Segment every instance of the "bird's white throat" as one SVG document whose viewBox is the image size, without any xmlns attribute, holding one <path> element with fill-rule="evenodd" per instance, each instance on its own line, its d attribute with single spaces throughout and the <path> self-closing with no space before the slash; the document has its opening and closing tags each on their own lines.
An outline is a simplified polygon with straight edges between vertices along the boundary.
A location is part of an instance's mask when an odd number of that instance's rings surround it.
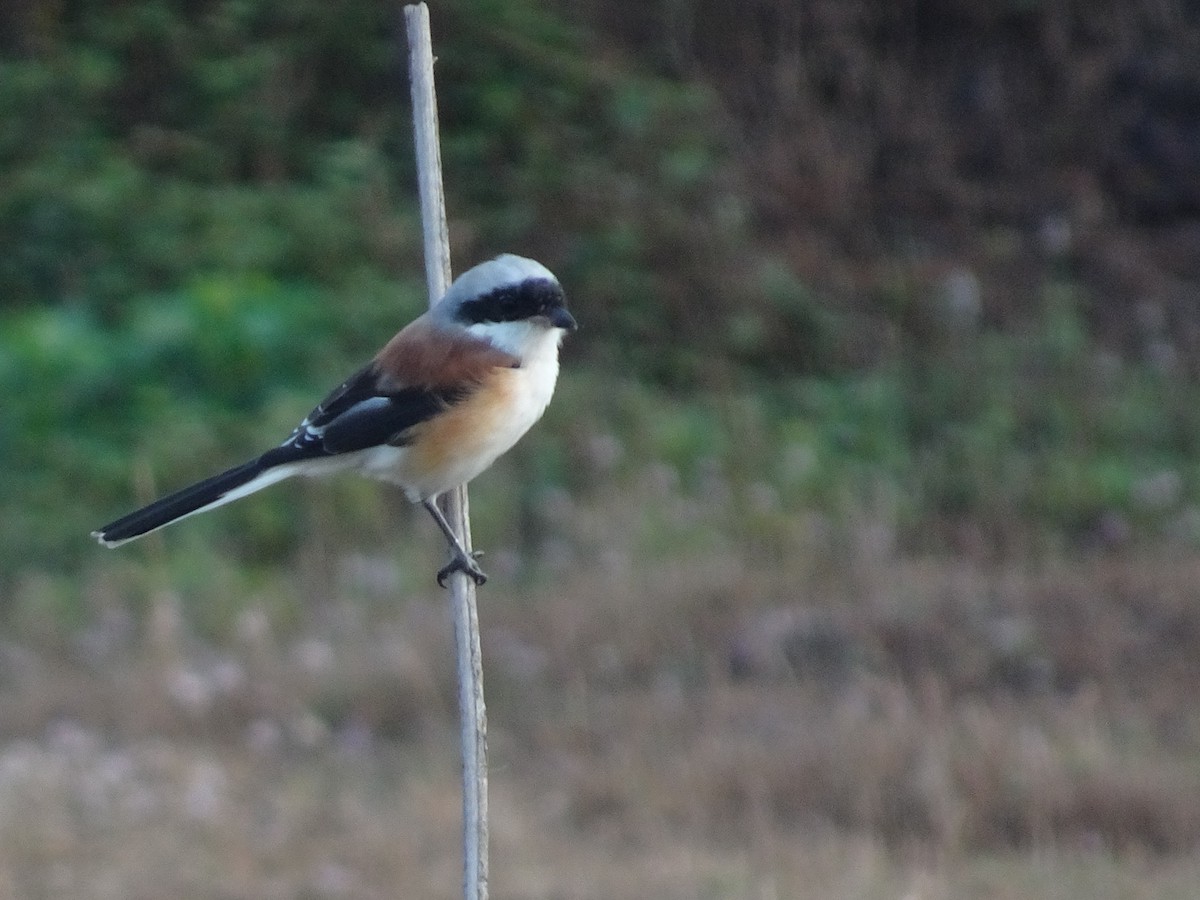
<svg viewBox="0 0 1200 900">
<path fill-rule="evenodd" d="M 491 345 L 520 359 L 524 366 L 547 355 L 556 357 L 564 332 L 560 329 L 529 321 L 508 322 L 483 322 L 470 325 L 467 329 L 468 333 L 488 341 Z"/>
</svg>

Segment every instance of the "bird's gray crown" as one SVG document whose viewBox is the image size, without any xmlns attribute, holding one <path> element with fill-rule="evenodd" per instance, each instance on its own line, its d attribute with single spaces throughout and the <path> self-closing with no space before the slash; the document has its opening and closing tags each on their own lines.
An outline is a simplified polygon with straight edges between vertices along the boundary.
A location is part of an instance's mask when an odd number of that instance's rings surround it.
<svg viewBox="0 0 1200 900">
<path fill-rule="evenodd" d="M 512 254 L 504 254 L 470 269 L 455 280 L 435 309 L 435 314 L 468 325 L 484 322 L 508 322 L 521 321 L 565 307 L 565 297 L 557 278 L 545 266 L 533 260 Z"/>
</svg>

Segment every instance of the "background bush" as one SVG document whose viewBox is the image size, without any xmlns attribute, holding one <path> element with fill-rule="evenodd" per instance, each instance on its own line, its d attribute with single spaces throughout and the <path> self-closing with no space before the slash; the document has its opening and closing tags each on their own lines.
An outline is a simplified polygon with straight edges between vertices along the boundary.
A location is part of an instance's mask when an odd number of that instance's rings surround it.
<svg viewBox="0 0 1200 900">
<path fill-rule="evenodd" d="M 991 5 L 959 0 L 902 12 L 869 4 L 757 2 L 736 13 L 704 2 L 601 5 L 446 1 L 433 10 L 453 242 L 459 267 L 509 248 L 541 257 L 562 277 L 584 328 L 566 351 L 593 429 L 668 461 L 698 491 L 706 471 L 777 498 L 780 523 L 806 509 L 874 508 L 910 547 L 991 547 L 1066 546 L 1195 532 L 1197 270 L 1187 237 L 1196 227 L 1200 97 L 1195 17 L 1150 5 L 1103 4 L 1083 15 L 1056 4 Z M 139 465 L 164 489 L 261 449 L 423 303 L 400 29 L 395 9 L 371 2 L 33 2 L 5 8 L 0 65 L 0 376 L 7 402 L 0 447 L 11 475 L 0 487 L 9 570 L 78 561 L 84 532 L 131 503 Z M 547 490 L 579 471 L 591 433 L 564 413 L 540 457 L 516 457 Z M 296 535 L 260 523 L 274 552 L 287 552 Z M 636 402 L 613 379 L 635 383 Z"/>
</svg>

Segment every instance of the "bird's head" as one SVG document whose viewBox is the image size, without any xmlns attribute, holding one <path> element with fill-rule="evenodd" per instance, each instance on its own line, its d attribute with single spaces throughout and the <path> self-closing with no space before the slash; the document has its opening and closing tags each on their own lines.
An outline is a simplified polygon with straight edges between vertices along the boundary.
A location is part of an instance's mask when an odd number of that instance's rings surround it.
<svg viewBox="0 0 1200 900">
<path fill-rule="evenodd" d="M 435 320 L 464 328 L 473 334 L 486 339 L 495 346 L 522 358 L 551 337 L 556 345 L 564 334 L 577 328 L 577 322 L 566 307 L 564 292 L 556 277 L 544 266 L 534 260 L 511 254 L 505 254 L 471 268 L 456 279 L 433 310 Z"/>
</svg>

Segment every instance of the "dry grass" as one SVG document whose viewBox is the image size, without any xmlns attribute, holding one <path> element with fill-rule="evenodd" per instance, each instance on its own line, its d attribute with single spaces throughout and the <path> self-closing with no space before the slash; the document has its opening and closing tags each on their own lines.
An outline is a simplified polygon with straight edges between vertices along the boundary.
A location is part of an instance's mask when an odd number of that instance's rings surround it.
<svg viewBox="0 0 1200 900">
<path fill-rule="evenodd" d="M 697 555 L 679 534 L 659 533 L 654 565 L 636 548 L 645 533 L 616 509 L 596 516 L 583 509 L 564 514 L 556 557 L 577 567 L 517 597 L 510 577 L 495 577 L 482 597 L 493 766 L 493 895 L 499 898 L 1182 898 L 1200 891 L 1200 701 L 1200 564 L 1184 558 L 1094 559 L 1035 565 L 896 559 L 864 536 L 845 566 L 827 566 L 801 546 L 787 561 L 759 568 L 716 540 Z M 431 590 L 396 601 L 400 575 L 387 559 L 346 558 L 301 615 L 275 613 L 310 580 L 304 571 L 248 585 L 229 572 L 181 595 L 144 585 L 172 581 L 166 568 L 141 574 L 145 614 L 128 611 L 139 585 L 122 569 L 93 573 L 87 584 L 94 617 L 75 633 L 37 632 L 0 649 L 0 897 L 207 898 L 458 896 L 458 796 L 449 625 Z M 238 586 L 252 597 L 219 638 L 200 639 L 183 611 Z M 604 533 L 606 554 L 588 561 L 576 550 Z"/>
<path fill-rule="evenodd" d="M 195 898 L 455 897 L 458 878 L 458 796 L 453 761 L 433 746 L 355 752 L 344 748 L 283 755 L 157 739 L 111 744 L 87 729 L 60 725 L 40 740 L 12 743 L 0 758 L 0 897 Z M 568 789 L 500 767 L 493 780 L 493 895 L 502 898 L 857 898 L 1165 898 L 1194 896 L 1200 868 L 1194 856 L 1160 858 L 1045 845 L 1030 853 L 973 854 L 890 849 L 865 834 L 826 827 L 782 827 L 767 820 L 716 839 L 699 829 L 642 813 L 581 825 Z"/>
</svg>

